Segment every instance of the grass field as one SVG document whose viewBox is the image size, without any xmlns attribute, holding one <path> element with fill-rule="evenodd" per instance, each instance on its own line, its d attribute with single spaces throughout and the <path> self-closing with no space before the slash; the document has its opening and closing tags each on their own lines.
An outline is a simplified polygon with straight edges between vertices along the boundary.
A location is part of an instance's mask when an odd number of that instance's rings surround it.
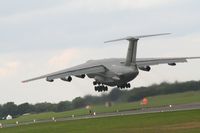
<svg viewBox="0 0 200 133">
<path fill-rule="evenodd" d="M 196 91 L 192 92 L 189 92 L 172 94 L 168 95 L 162 95 L 148 98 L 149 102 L 149 104 L 145 107 L 154 107 L 167 105 L 172 104 L 180 104 L 191 103 L 200 102 L 200 91 Z M 73 115 L 77 116 L 80 115 L 88 114 L 88 110 L 84 108 L 80 109 L 69 111 L 57 113 L 51 112 L 46 113 L 34 114 L 26 116 L 22 116 L 12 120 L 4 120 L 0 121 L 0 123 L 6 124 L 9 123 L 14 123 L 17 121 L 21 122 L 28 121 L 38 120 L 45 119 L 50 119 L 53 117 L 58 118 L 69 117 Z M 138 102 L 124 103 L 117 103 L 110 107 L 106 107 L 103 105 L 92 106 L 92 110 L 98 113 L 107 112 L 113 112 L 117 110 L 121 111 L 126 110 L 130 110 L 142 108 L 141 104 L 140 106 L 140 101 L 136 101 Z"/>
<path fill-rule="evenodd" d="M 120 116 L 101 118 L 87 119 L 83 120 L 79 120 L 60 122 L 55 122 L 38 124 L 34 124 L 25 126 L 21 126 L 10 128 L 6 128 L 0 129 L 0 133 L 94 133 L 92 132 L 99 133 L 134 133 L 132 132 L 139 133 L 194 133 L 199 133 L 200 131 L 200 110 L 193 110 L 189 111 L 169 112 L 160 113 L 146 114 L 145 114 L 125 116 Z"/>
</svg>

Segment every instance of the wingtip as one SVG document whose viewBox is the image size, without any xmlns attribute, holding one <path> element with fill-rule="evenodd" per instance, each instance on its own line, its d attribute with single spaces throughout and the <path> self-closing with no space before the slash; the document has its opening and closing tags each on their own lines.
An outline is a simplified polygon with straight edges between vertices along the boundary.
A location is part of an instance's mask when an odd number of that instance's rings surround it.
<svg viewBox="0 0 200 133">
<path fill-rule="evenodd" d="M 26 83 L 26 81 L 21 81 L 21 83 Z"/>
<path fill-rule="evenodd" d="M 165 33 L 162 35 L 171 35 L 173 33 Z"/>
</svg>

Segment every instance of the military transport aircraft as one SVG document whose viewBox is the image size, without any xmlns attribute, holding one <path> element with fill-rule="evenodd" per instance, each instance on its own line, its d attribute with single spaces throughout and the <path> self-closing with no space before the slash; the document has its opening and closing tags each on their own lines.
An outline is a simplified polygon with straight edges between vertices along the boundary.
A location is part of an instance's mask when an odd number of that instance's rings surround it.
<svg viewBox="0 0 200 133">
<path fill-rule="evenodd" d="M 131 86 L 129 82 L 134 79 L 136 78 L 139 73 L 139 70 L 146 71 L 150 71 L 152 65 L 165 64 L 167 64 L 171 66 L 175 66 L 177 62 L 178 63 L 187 62 L 187 59 L 195 59 L 200 58 L 200 57 L 192 57 L 170 58 L 136 58 L 137 48 L 137 43 L 140 38 L 155 36 L 166 35 L 171 33 L 163 33 L 161 34 L 146 35 L 138 36 L 131 36 L 119 39 L 107 41 L 105 43 L 117 41 L 125 40 L 129 41 L 129 45 L 126 58 L 115 58 L 96 60 L 90 60 L 83 64 L 78 65 L 70 68 L 59 71 L 49 74 L 23 81 L 22 80 L 23 83 L 35 80 L 46 78 L 47 81 L 52 82 L 56 79 L 60 79 L 64 81 L 70 82 L 72 81 L 72 77 L 70 76 L 74 76 L 80 78 L 85 78 L 86 74 L 89 78 L 94 78 L 94 80 L 93 84 L 95 87 L 95 91 L 101 92 L 102 91 L 106 91 L 108 90 L 108 86 L 116 86 L 120 88 L 130 88 Z"/>
</svg>

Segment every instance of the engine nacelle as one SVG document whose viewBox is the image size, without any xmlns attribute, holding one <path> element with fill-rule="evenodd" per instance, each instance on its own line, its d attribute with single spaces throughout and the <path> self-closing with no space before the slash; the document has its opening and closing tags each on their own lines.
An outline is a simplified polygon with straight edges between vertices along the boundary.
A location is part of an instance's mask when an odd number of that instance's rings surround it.
<svg viewBox="0 0 200 133">
<path fill-rule="evenodd" d="M 72 77 L 70 76 L 68 77 L 64 77 L 60 79 L 64 81 L 71 82 L 72 81 Z"/>
<path fill-rule="evenodd" d="M 139 69 L 145 71 L 149 72 L 151 69 L 151 67 L 149 66 L 142 66 L 144 67 L 139 67 Z"/>
<path fill-rule="evenodd" d="M 168 63 L 168 65 L 172 66 L 176 66 L 176 63 Z"/>
<path fill-rule="evenodd" d="M 80 75 L 76 75 L 76 77 L 81 78 L 85 78 L 86 75 L 84 74 Z"/>
<path fill-rule="evenodd" d="M 46 81 L 51 82 L 53 82 L 55 80 L 46 78 Z"/>
</svg>

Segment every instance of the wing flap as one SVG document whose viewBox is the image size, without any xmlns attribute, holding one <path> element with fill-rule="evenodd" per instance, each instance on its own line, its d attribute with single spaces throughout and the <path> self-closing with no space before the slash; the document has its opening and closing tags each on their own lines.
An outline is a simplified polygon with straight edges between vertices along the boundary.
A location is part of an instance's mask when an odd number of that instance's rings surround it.
<svg viewBox="0 0 200 133">
<path fill-rule="evenodd" d="M 74 76 L 83 74 L 87 74 L 96 73 L 105 72 L 106 70 L 104 66 L 94 66 L 92 67 L 80 69 L 73 71 L 64 72 L 48 76 L 48 79 L 53 80 L 54 79 L 61 78 L 69 76 Z"/>
</svg>

